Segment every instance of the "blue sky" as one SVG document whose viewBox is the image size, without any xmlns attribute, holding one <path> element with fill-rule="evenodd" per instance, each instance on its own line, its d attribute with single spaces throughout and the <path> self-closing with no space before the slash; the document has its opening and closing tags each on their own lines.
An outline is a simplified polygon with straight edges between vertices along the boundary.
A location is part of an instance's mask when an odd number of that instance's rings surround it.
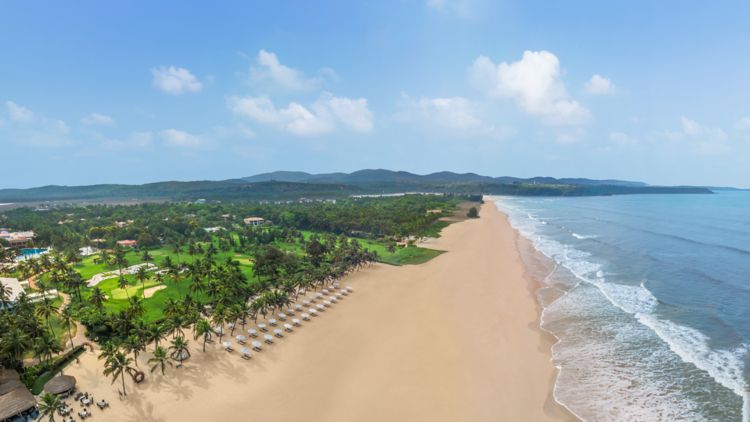
<svg viewBox="0 0 750 422">
<path fill-rule="evenodd" d="M 612 178 L 640 180 L 656 184 L 693 184 L 750 186 L 750 34 L 747 23 L 750 7 L 747 2 L 649 1 L 565 1 L 404 0 L 368 2 L 339 1 L 321 2 L 275 1 L 203 3 L 195 2 L 51 2 L 5 1 L 0 6 L 0 150 L 3 166 L 0 187 L 26 187 L 53 184 L 137 183 L 167 180 L 225 179 L 281 169 L 321 172 L 385 168 L 423 173 L 446 170 L 494 175 Z"/>
</svg>

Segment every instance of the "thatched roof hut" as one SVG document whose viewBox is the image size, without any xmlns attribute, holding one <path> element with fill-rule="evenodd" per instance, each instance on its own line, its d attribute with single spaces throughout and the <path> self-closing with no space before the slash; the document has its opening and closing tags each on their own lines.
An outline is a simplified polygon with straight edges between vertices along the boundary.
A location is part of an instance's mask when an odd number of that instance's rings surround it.
<svg viewBox="0 0 750 422">
<path fill-rule="evenodd" d="M 0 421 L 4 421 L 16 416 L 24 413 L 35 407 L 37 403 L 34 397 L 28 389 L 27 389 L 22 384 L 20 388 L 16 388 L 4 394 L 0 395 Z"/>
<path fill-rule="evenodd" d="M 3 383 L 9 380 L 20 380 L 20 376 L 16 370 L 3 368 L 0 367 L 0 383 Z"/>
<path fill-rule="evenodd" d="M 72 376 L 68 375 L 60 375 L 53 378 L 44 385 L 44 391 L 53 394 L 60 394 L 68 392 L 74 389 L 76 385 L 76 378 Z"/>
</svg>

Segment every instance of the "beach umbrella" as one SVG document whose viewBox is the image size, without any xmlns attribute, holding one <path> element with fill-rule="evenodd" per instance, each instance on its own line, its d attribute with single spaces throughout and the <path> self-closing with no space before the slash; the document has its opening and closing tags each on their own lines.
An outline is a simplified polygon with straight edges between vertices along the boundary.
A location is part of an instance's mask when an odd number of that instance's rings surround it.
<svg viewBox="0 0 750 422">
<path fill-rule="evenodd" d="M 272 318 L 271 317 L 268 321 L 268 322 L 271 326 L 275 326 L 277 323 L 276 319 Z"/>
<path fill-rule="evenodd" d="M 294 309 L 297 311 L 301 311 L 303 308 L 304 307 L 300 304 L 295 304 Z"/>
<path fill-rule="evenodd" d="M 219 326 L 215 327 L 213 329 L 216 334 L 221 335 L 223 334 L 223 328 Z"/>
<path fill-rule="evenodd" d="M 310 319 L 310 315 L 307 313 L 302 313 L 301 315 L 302 319 L 306 321 Z"/>
<path fill-rule="evenodd" d="M 277 314 L 279 318 L 279 320 L 284 321 L 286 318 L 286 314 L 280 312 L 280 313 Z"/>
<path fill-rule="evenodd" d="M 261 323 L 257 324 L 259 329 L 262 331 L 266 331 L 267 329 L 267 327 L 265 323 Z"/>
<path fill-rule="evenodd" d="M 252 346 L 254 350 L 259 351 L 262 349 L 262 345 L 260 341 L 252 341 Z"/>
<path fill-rule="evenodd" d="M 298 326 L 302 325 L 301 324 L 301 321 L 298 319 L 293 319 L 292 321 L 293 325 Z"/>
<path fill-rule="evenodd" d="M 323 304 L 320 304 L 316 305 L 316 308 L 321 311 L 324 311 L 325 310 L 325 306 Z"/>
<path fill-rule="evenodd" d="M 248 330 L 248 335 L 250 335 L 252 337 L 257 337 L 257 330 L 253 328 L 249 329 Z"/>
<path fill-rule="evenodd" d="M 240 351 L 244 356 L 246 356 L 250 357 L 251 355 L 250 351 L 247 347 L 243 347 Z"/>
<path fill-rule="evenodd" d="M 353 288 L 351 286 L 347 286 L 346 289 L 347 291 L 352 292 L 353 292 Z"/>
<path fill-rule="evenodd" d="M 230 341 L 223 341 L 222 344 L 225 349 L 230 349 L 232 344 Z"/>
<path fill-rule="evenodd" d="M 274 329 L 273 332 L 276 337 L 283 337 L 283 333 L 281 329 Z"/>
<path fill-rule="evenodd" d="M 264 336 L 264 340 L 268 343 L 273 343 L 273 336 L 269 334 L 265 334 Z"/>
<path fill-rule="evenodd" d="M 241 343 L 246 341 L 246 337 L 243 335 L 237 335 L 236 338 L 237 341 Z"/>
<path fill-rule="evenodd" d="M 284 324 L 283 327 L 284 327 L 286 331 L 290 332 L 294 330 L 293 329 L 292 325 L 291 325 L 287 323 L 288 324 Z"/>
</svg>

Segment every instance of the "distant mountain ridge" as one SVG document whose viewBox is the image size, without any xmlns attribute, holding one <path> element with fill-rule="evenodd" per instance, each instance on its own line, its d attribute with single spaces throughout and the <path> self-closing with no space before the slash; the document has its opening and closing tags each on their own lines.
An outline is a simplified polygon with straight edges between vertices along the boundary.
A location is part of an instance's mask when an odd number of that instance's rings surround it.
<svg viewBox="0 0 750 422">
<path fill-rule="evenodd" d="M 710 189 L 702 187 L 675 187 L 653 186 L 640 182 L 616 180 L 598 180 L 582 178 L 564 178 L 540 177 L 526 178 L 485 176 L 474 173 L 458 173 L 445 171 L 423 175 L 402 171 L 394 171 L 382 169 L 367 169 L 348 173 L 335 173 L 313 174 L 296 171 L 280 171 L 221 181 L 167 181 L 139 185 L 103 184 L 84 186 L 58 186 L 54 185 L 25 189 L 0 189 L 0 203 L 23 203 L 53 201 L 93 201 L 118 199 L 139 200 L 193 200 L 202 198 L 216 200 L 282 200 L 339 198 L 354 195 L 371 195 L 410 192 L 431 192 L 440 193 L 514 195 L 523 196 L 591 196 L 637 194 L 713 193 Z"/>
<path fill-rule="evenodd" d="M 420 175 L 404 171 L 394 171 L 382 169 L 365 169 L 349 173 L 331 173 L 313 174 L 305 172 L 291 171 L 277 171 L 245 177 L 241 179 L 250 182 L 262 182 L 277 181 L 303 183 L 335 183 L 350 184 L 391 182 L 392 183 L 469 183 L 473 182 L 486 183 L 521 183 L 558 184 L 592 186 L 622 186 L 641 187 L 650 186 L 642 182 L 609 179 L 605 180 L 599 180 L 583 178 L 563 178 L 543 177 L 521 178 L 505 176 L 497 177 L 484 176 L 474 173 L 458 173 L 446 171 Z"/>
</svg>

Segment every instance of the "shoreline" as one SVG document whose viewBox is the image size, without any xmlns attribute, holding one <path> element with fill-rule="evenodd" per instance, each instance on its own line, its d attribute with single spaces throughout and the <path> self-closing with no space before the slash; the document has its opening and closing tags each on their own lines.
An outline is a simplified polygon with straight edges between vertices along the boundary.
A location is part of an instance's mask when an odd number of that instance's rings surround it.
<svg viewBox="0 0 750 422">
<path fill-rule="evenodd" d="M 103 412 L 93 411 L 97 419 L 120 421 L 137 419 L 163 421 L 235 418 L 240 415 L 269 420 L 351 421 L 400 420 L 567 420 L 578 420 L 554 399 L 553 391 L 557 370 L 551 363 L 552 336 L 539 327 L 541 308 L 535 296 L 537 287 L 524 265 L 519 250 L 519 235 L 489 198 L 481 208 L 480 218 L 449 225 L 430 246 L 447 252 L 426 263 L 398 267 L 376 264 L 344 278 L 340 284 L 354 286 L 354 293 L 245 362 L 237 352 L 225 352 L 217 340 L 203 354 L 200 343 L 188 335 L 192 356 L 181 369 L 168 368 L 165 376 L 145 370 L 150 352 L 142 353 L 138 361 L 147 373 L 147 381 L 135 387 L 128 379 L 128 397 L 118 401 L 117 386 L 101 374 L 102 362 L 90 351 L 64 371 L 78 378 L 79 389 L 109 401 L 113 407 Z"/>
</svg>

